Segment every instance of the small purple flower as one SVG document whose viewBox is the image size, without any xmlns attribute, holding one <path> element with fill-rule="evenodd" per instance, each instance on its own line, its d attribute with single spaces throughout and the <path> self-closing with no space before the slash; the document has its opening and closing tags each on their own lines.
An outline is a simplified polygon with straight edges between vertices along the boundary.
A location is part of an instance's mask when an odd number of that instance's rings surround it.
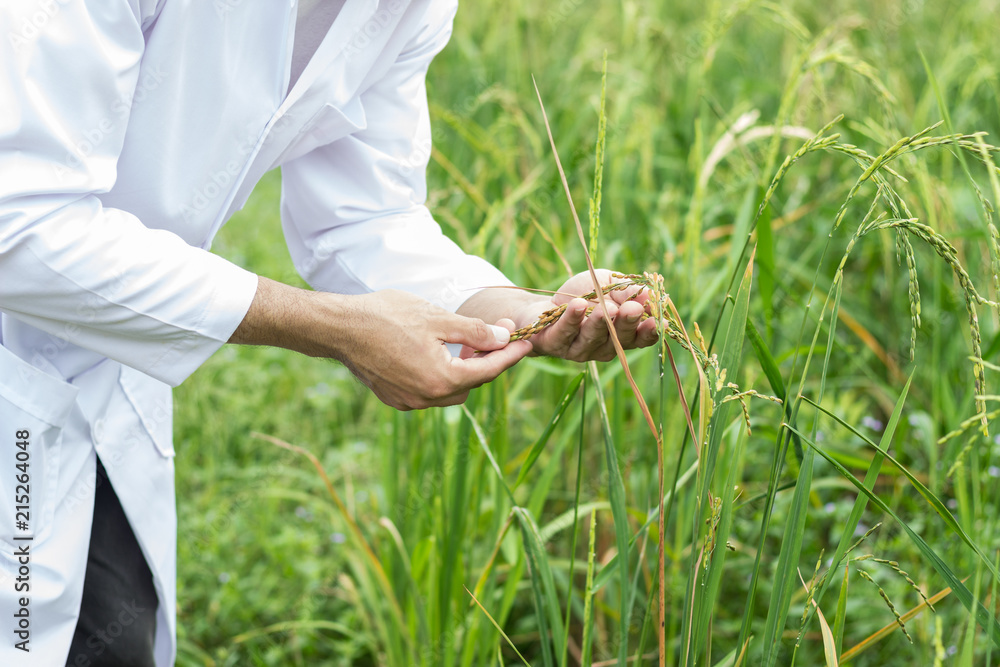
<svg viewBox="0 0 1000 667">
<path fill-rule="evenodd" d="M 873 417 L 869 416 L 865 416 L 862 420 L 862 425 L 872 430 L 876 431 L 880 431 L 884 428 L 884 424 L 879 420 Z"/>
<path fill-rule="evenodd" d="M 990 466 L 987 471 L 989 476 L 996 478 L 1000 477 L 1000 467 L 996 466 Z"/>
<path fill-rule="evenodd" d="M 330 541 L 335 544 L 341 544 L 346 541 L 346 537 L 343 533 L 335 532 L 330 535 Z"/>
</svg>

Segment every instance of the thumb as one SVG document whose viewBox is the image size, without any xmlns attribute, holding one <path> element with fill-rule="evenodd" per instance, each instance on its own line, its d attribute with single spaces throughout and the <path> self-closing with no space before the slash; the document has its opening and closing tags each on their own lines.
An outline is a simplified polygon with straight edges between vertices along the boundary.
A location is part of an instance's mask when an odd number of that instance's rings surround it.
<svg viewBox="0 0 1000 667">
<path fill-rule="evenodd" d="M 468 318 L 456 314 L 446 327 L 446 333 L 443 339 L 445 343 L 459 343 L 476 350 L 489 351 L 500 349 L 506 346 L 510 339 L 510 331 L 503 326 L 489 325 L 477 318 Z"/>
</svg>

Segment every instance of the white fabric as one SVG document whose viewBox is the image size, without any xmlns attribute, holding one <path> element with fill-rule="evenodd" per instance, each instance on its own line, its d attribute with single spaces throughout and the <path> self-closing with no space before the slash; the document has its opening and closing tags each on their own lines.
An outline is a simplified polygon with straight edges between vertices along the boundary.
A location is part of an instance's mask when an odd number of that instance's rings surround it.
<svg viewBox="0 0 1000 667">
<path fill-rule="evenodd" d="M 157 615 L 157 665 L 174 664 L 176 539 L 170 392 L 226 341 L 244 316 L 256 289 L 256 276 L 208 252 L 214 234 L 244 202 L 261 176 L 274 166 L 283 166 L 282 217 L 289 248 L 299 270 L 318 289 L 352 293 L 399 286 L 452 310 L 482 286 L 509 283 L 485 261 L 466 256 L 440 232 L 424 205 L 430 136 L 424 85 L 425 68 L 449 38 L 456 0 L 347 0 L 294 85 L 289 89 L 297 3 L 193 0 L 43 0 L 0 5 L 0 226 L 0 570 L 0 665 L 56 665 L 65 660 L 79 608 L 93 500 L 94 452 L 99 453 L 150 564 L 161 602 Z M 30 430 L 30 529 L 20 532 L 14 523 L 16 430 Z M 30 654 L 13 648 L 11 631 L 20 595 L 30 596 Z M 16 593 L 15 537 L 31 536 L 31 591 Z"/>
</svg>

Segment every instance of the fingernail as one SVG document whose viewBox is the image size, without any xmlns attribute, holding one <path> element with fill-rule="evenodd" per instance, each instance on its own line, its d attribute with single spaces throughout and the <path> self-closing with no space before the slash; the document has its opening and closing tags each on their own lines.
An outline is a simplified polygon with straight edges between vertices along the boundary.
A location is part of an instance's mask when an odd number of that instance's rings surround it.
<svg viewBox="0 0 1000 667">
<path fill-rule="evenodd" d="M 506 328 L 496 325 L 488 325 L 493 332 L 497 342 L 501 344 L 507 344 L 510 340 L 510 332 Z"/>
<path fill-rule="evenodd" d="M 627 316 L 627 318 L 626 319 L 628 323 L 633 323 L 637 322 L 640 318 L 640 314 L 634 314 Z"/>
</svg>

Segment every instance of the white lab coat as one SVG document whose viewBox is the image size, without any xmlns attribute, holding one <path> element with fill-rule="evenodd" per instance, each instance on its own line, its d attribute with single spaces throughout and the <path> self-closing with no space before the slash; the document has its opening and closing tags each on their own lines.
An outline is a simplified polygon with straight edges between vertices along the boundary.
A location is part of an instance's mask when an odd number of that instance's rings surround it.
<svg viewBox="0 0 1000 667">
<path fill-rule="evenodd" d="M 297 0 L 2 0 L 0 9 L 0 140 L 0 661 L 0 665 L 63 665 L 79 612 L 94 496 L 94 452 L 99 453 L 154 574 L 158 596 L 156 664 L 171 665 L 175 657 L 176 532 L 170 387 L 179 384 L 225 342 L 245 315 L 256 289 L 256 276 L 206 251 L 213 237 L 268 169 L 282 165 L 282 220 L 292 258 L 303 276 L 317 289 L 353 294 L 390 287 L 405 289 L 452 310 L 481 286 L 509 283 L 494 267 L 463 253 L 443 236 L 425 207 L 424 169 L 430 153 L 430 130 L 424 87 L 425 68 L 449 38 L 456 0 L 348 0 L 297 84 L 286 94 Z M 22 604 L 27 597 L 28 653 L 14 648 Z M 27 527 L 17 525 L 15 495 L 29 495 Z M 17 488 L 19 474 L 29 475 L 28 494 Z"/>
</svg>

